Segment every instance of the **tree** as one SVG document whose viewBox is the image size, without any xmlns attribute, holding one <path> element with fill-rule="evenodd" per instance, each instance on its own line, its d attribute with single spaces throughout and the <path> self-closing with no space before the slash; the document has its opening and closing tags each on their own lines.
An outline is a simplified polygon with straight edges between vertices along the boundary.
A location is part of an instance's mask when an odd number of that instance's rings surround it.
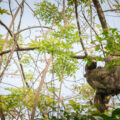
<svg viewBox="0 0 120 120">
<path fill-rule="evenodd" d="M 9 0 L 7 4 L 9 9 L 0 7 L 0 13 L 3 17 L 3 13 L 7 18 L 12 17 L 9 28 L 8 26 L 1 18 L 0 24 L 7 32 L 6 36 L 2 33 L 0 33 L 0 44 L 1 42 L 0 51 L 0 66 L 1 70 L 0 79 L 0 85 L 4 84 L 11 85 L 11 83 L 5 83 L 5 81 L 7 74 L 12 73 L 15 79 L 17 80 L 17 75 L 19 75 L 18 81 L 22 81 L 22 84 L 15 88 L 7 88 L 6 90 L 10 91 L 10 94 L 1 96 L 0 101 L 1 106 L 0 111 L 1 119 L 4 120 L 5 118 L 12 119 L 28 119 L 32 120 L 37 119 L 91 119 L 96 119 L 97 116 L 107 119 L 117 119 L 119 114 L 119 108 L 109 114 L 98 113 L 97 108 L 100 112 L 104 112 L 107 108 L 106 103 L 110 107 L 108 103 L 111 97 L 119 93 L 119 63 L 119 54 L 120 46 L 119 48 L 120 39 L 119 28 L 114 28 L 108 24 L 107 11 L 118 16 L 120 9 L 120 3 L 116 0 L 111 1 L 95 0 L 80 0 L 82 1 L 74 0 L 49 1 L 45 0 L 39 1 L 34 5 L 34 9 L 32 9 L 33 4 L 29 4 L 28 1 L 24 0 L 19 3 L 16 1 Z M 67 78 L 75 80 L 79 74 L 84 75 L 79 73 L 82 67 L 79 66 L 80 62 L 86 63 L 86 72 L 85 76 L 87 80 L 88 84 L 79 84 L 75 81 L 70 87 L 76 95 L 66 98 L 63 97 L 66 89 L 65 84 Z M 23 28 L 27 14 L 31 12 L 33 18 L 37 21 L 33 27 L 32 25 L 33 21 L 28 19 L 26 23 L 31 21 L 31 25 Z M 96 65 L 98 61 L 106 62 L 104 67 L 97 67 Z M 15 12 L 12 8 L 12 3 L 16 4 L 17 8 Z M 37 28 L 40 32 L 35 32 Z M 1 4 L 5 4 L 2 0 Z M 83 99 L 85 105 L 82 104 Z M 104 4 L 106 8 L 104 11 Z M 30 12 L 27 11 L 29 7 Z M 94 100 L 94 95 L 96 92 L 95 98 Z M 71 80 L 66 84 L 73 81 Z M 109 78 L 111 81 L 109 84 Z M 97 109 L 94 109 L 96 105 Z"/>
</svg>

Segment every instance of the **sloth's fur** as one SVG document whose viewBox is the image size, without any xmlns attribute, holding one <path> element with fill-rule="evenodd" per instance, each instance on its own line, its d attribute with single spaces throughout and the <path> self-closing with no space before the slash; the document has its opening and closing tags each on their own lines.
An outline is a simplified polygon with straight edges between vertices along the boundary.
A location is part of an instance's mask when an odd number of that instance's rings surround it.
<svg viewBox="0 0 120 120">
<path fill-rule="evenodd" d="M 87 81 L 92 88 L 96 90 L 96 94 L 94 100 L 94 105 L 95 103 L 97 108 L 100 112 L 104 112 L 107 108 L 105 104 L 108 104 L 110 97 L 108 99 L 108 96 L 112 96 L 116 95 L 120 93 L 120 66 L 114 66 L 110 71 L 106 66 L 104 67 L 95 67 L 97 66 L 95 62 L 93 62 L 89 67 L 86 63 L 86 69 L 85 67 L 86 72 L 85 76 Z"/>
</svg>

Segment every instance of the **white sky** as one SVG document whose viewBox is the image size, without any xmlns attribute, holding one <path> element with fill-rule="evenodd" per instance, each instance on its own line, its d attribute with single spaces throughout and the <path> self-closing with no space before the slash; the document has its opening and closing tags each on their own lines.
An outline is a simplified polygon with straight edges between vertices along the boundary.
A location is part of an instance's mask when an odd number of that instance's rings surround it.
<svg viewBox="0 0 120 120">
<path fill-rule="evenodd" d="M 25 6 L 24 13 L 22 21 L 21 28 L 22 29 L 27 27 L 30 26 L 38 25 L 38 23 L 36 19 L 36 18 L 33 17 L 33 14 L 25 4 Z M 108 16 L 106 17 L 108 24 L 112 27 L 114 27 L 120 29 L 120 19 L 120 13 L 117 13 L 118 16 L 119 14 L 119 16 L 115 17 Z M 20 76 L 16 77 L 14 77 L 9 75 L 5 77 L 4 76 L 4 80 L 3 82 L 12 84 L 13 85 L 18 86 L 18 87 L 22 85 L 21 79 L 18 77 Z M 85 82 L 85 80 L 83 76 L 84 72 L 85 74 L 84 67 L 85 63 L 83 61 L 82 63 L 83 64 L 79 64 L 80 68 L 80 70 L 76 71 L 77 80 L 79 79 L 83 79 L 77 83 L 80 84 L 80 82 Z M 67 96 L 72 94 L 72 92 L 68 89 L 71 89 L 71 87 L 73 84 L 73 82 L 69 82 L 65 81 L 65 85 L 67 85 L 63 87 L 62 92 L 64 95 L 68 95 Z M 11 20 L 11 16 L 9 16 L 5 14 L 4 15 L 0 15 L 0 20 L 2 20 L 8 27 L 10 24 Z M 40 35 L 39 30 L 40 29 L 34 29 L 36 30 L 31 30 L 31 35 L 31 39 L 34 39 L 35 35 L 39 36 Z M 8 3 L 5 3 L 9 0 L 4 0 L 2 1 L 4 2 L 0 3 L 0 7 L 7 9 L 9 9 L 8 7 Z M 33 8 L 34 8 L 34 4 L 35 2 L 39 2 L 41 0 L 27 0 L 27 3 Z M 7 92 L 2 89 L 7 86 L 8 88 L 8 85 L 1 84 L 0 87 L 0 94 L 7 94 L 5 93 Z M 4 35 L 5 37 L 6 33 L 5 29 L 1 26 L 0 27 L 0 34 Z M 28 36 L 30 32 L 30 31 L 25 31 L 27 32 L 23 32 L 22 35 L 24 38 Z M 14 1 L 15 0 L 12 0 L 12 9 L 15 9 L 17 6 Z M 19 15 L 18 15 L 15 22 L 16 26 L 17 26 L 19 18 Z M 16 68 L 15 65 L 11 65 L 15 67 L 10 68 L 11 72 L 13 68 Z M 67 78 L 67 80 L 71 80 L 71 81 L 75 79 L 71 78 Z M 51 79 L 51 76 L 47 76 L 46 79 Z M 113 13 L 106 13 L 106 15 L 110 15 Z M 106 9 L 106 6 L 103 6 L 103 9 Z M 59 85 L 57 82 L 56 86 L 59 87 Z M 18 0 L 19 4 L 21 1 L 22 0 Z M 29 38 L 27 39 L 23 39 L 25 40 L 29 40 Z M 97 19 L 96 21 L 99 23 L 99 22 Z M 98 64 L 101 65 L 102 65 L 102 63 Z M 37 35 L 36 33 L 37 30 Z M 80 62 L 81 63 L 81 60 Z"/>
</svg>

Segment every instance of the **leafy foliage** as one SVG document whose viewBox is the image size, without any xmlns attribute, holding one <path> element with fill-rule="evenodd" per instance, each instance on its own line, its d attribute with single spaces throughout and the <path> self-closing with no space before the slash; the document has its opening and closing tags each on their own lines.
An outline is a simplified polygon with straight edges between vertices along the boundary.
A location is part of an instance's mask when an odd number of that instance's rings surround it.
<svg viewBox="0 0 120 120">
<path fill-rule="evenodd" d="M 18 109 L 19 110 L 22 106 L 24 110 L 27 109 L 29 111 L 31 111 L 34 103 L 35 95 L 34 96 L 35 91 L 33 89 L 23 88 L 10 88 L 12 89 L 6 88 L 6 90 L 7 90 L 12 93 L 10 93 L 10 94 L 6 96 L 2 96 L 0 99 L 1 99 L 0 105 L 0 109 L 4 110 L 5 111 L 14 111 L 14 109 Z M 38 107 L 38 108 L 40 111 L 40 113 L 46 113 L 47 111 L 47 109 L 50 111 L 52 108 L 53 100 L 51 96 L 51 98 L 47 95 L 45 95 L 41 94 L 39 98 Z M 51 109 L 49 109 L 47 108 L 49 108 Z"/>
<path fill-rule="evenodd" d="M 75 7 L 74 0 L 69 0 L 65 1 L 65 9 L 61 0 L 57 1 L 43 0 L 40 2 L 35 4 L 34 14 L 43 24 L 52 26 L 53 30 L 45 30 L 43 34 L 40 31 L 40 40 L 36 39 L 37 40 L 31 40 L 31 38 L 29 43 L 23 39 L 22 35 L 19 35 L 18 43 L 20 48 L 25 47 L 38 47 L 34 53 L 31 52 L 31 57 L 25 54 L 28 52 L 20 52 L 20 56 L 21 60 L 17 61 L 15 55 L 13 55 L 14 59 L 12 59 L 22 64 L 23 68 L 23 71 L 25 75 L 25 83 L 26 81 L 31 84 L 35 86 L 29 88 L 25 87 L 17 88 L 6 89 L 11 93 L 2 97 L 1 95 L 0 102 L 0 107 L 4 112 L 6 116 L 9 116 L 9 112 L 17 113 L 15 115 L 19 113 L 25 120 L 25 117 L 29 117 L 34 105 L 35 100 L 36 86 L 35 81 L 36 83 L 36 77 L 38 74 L 38 78 L 42 74 L 42 70 L 44 71 L 41 60 L 40 62 L 41 57 L 45 56 L 45 66 L 47 63 L 46 56 L 53 56 L 53 60 L 51 65 L 48 70 L 50 74 L 57 78 L 59 84 L 66 77 L 74 77 L 76 72 L 79 68 L 78 67 L 79 63 L 78 60 L 73 58 L 76 54 L 74 50 L 74 45 L 79 45 L 80 41 L 78 32 L 75 22 Z M 71 99 L 64 102 L 64 97 L 60 99 L 60 115 L 59 120 L 94 120 L 100 119 L 107 120 L 115 120 L 120 119 L 120 109 L 118 108 L 112 111 L 100 114 L 93 105 L 92 102 L 93 102 L 95 90 L 94 90 L 87 84 L 82 84 L 74 86 L 73 93 L 77 93 L 77 98 Z M 89 65 L 91 65 L 93 59 L 93 55 L 89 54 L 90 53 L 89 46 L 93 46 L 94 47 L 93 51 L 96 53 L 104 50 L 106 59 L 110 55 L 115 55 L 120 53 L 120 36 L 119 31 L 115 28 L 108 28 L 110 30 L 102 32 L 99 36 L 96 36 L 96 40 L 91 42 L 88 36 L 86 42 L 81 34 L 80 36 L 83 40 L 83 43 L 87 51 L 89 56 L 83 60 Z M 38 99 L 38 103 L 36 112 L 35 116 L 45 120 L 51 119 L 52 120 L 58 120 L 56 116 L 58 109 L 58 97 L 56 97 L 59 93 L 60 90 L 54 86 L 53 79 L 49 86 L 45 80 L 41 91 Z M 85 13 L 89 18 L 91 14 L 90 5 L 93 7 L 91 1 L 85 0 L 79 0 L 78 3 L 78 9 L 84 7 Z M 107 64 L 109 68 L 116 65 L 120 65 L 119 59 L 115 59 Z M 0 15 L 6 14 L 10 15 L 7 10 L 0 7 Z M 4 40 L 2 35 L 0 35 L 0 51 L 2 51 Z M 12 43 L 12 38 L 10 38 L 8 43 L 7 48 L 11 49 Z M 100 56 L 94 57 L 97 61 L 103 61 L 103 58 Z M 85 26 L 84 24 L 85 22 L 81 19 L 80 23 L 80 27 Z M 31 62 L 32 58 L 35 63 L 35 69 L 30 66 L 34 62 Z M 96 25 L 100 32 L 101 27 L 100 23 Z M 115 4 L 114 7 L 119 8 L 119 5 Z M 38 59 L 34 58 L 34 54 L 38 56 Z M 80 50 L 80 55 L 83 55 L 83 49 L 82 52 Z M 103 4 L 105 2 L 102 0 L 99 1 Z M 94 34 L 91 33 L 91 35 L 94 39 Z M 86 30 L 84 34 L 87 34 L 88 30 Z M 82 18 L 80 13 L 78 16 Z M 91 26 L 94 26 L 94 22 L 93 22 Z M 33 68 L 35 73 L 33 76 Z M 30 67 L 31 71 L 28 70 Z M 7 57 L 3 59 L 7 59 Z M 29 115 L 27 116 L 26 113 Z M 3 65 L 4 68 L 4 62 Z"/>
<path fill-rule="evenodd" d="M 0 13 L 1 15 L 5 14 L 10 15 L 10 13 L 7 13 L 9 12 L 5 9 L 2 9 L 0 6 Z"/>
<path fill-rule="evenodd" d="M 59 26 L 59 27 L 58 31 L 55 32 L 47 36 L 47 38 L 40 41 L 32 41 L 32 43 L 28 44 L 33 47 L 39 47 L 39 51 L 42 53 L 47 52 L 49 54 L 53 55 L 54 57 L 54 64 L 53 62 L 54 68 L 54 72 L 55 72 L 57 76 L 61 77 L 62 74 L 69 76 L 71 76 L 75 73 L 78 68 L 77 67 L 78 62 L 77 60 L 72 58 L 71 56 L 74 56 L 75 53 L 72 51 L 73 47 L 72 45 L 77 42 L 78 38 L 78 34 L 79 33 L 75 32 L 75 28 L 74 25 L 68 25 L 65 29 L 63 26 Z"/>
<path fill-rule="evenodd" d="M 0 33 L 0 50 L 1 52 L 4 44 L 4 39 L 2 39 L 2 35 Z"/>
<path fill-rule="evenodd" d="M 58 11 L 58 8 L 54 5 L 56 4 L 52 4 L 52 3 L 45 0 L 44 1 L 37 4 L 35 4 L 37 8 L 36 7 L 35 14 L 35 15 L 39 15 L 41 20 L 45 21 L 46 24 L 52 23 L 53 25 L 54 22 L 57 23 L 61 22 L 62 18 L 62 13 Z"/>
<path fill-rule="evenodd" d="M 68 3 L 66 3 L 70 6 L 74 6 L 74 0 L 67 0 Z M 88 1 L 86 0 L 80 0 L 79 2 L 78 0 L 78 5 L 86 3 L 88 3 Z"/>
<path fill-rule="evenodd" d="M 120 35 L 117 29 L 115 28 L 110 28 L 109 31 L 106 31 L 102 32 L 100 36 L 96 36 L 96 42 L 99 42 L 96 47 L 95 50 L 97 51 L 101 51 L 102 47 L 101 49 L 101 45 L 102 43 L 106 45 L 102 46 L 104 47 L 106 57 L 109 57 L 109 55 L 115 56 L 113 55 L 119 55 L 120 51 L 120 46 L 119 48 L 120 42 Z M 107 65 L 109 68 L 113 68 L 113 66 L 118 65 L 120 65 L 120 63 L 119 59 L 116 59 L 112 60 L 113 61 L 107 63 Z"/>
<path fill-rule="evenodd" d="M 120 35 L 117 30 L 118 29 L 112 28 L 110 28 L 109 31 L 105 31 L 101 33 L 101 36 L 96 36 L 96 41 L 99 41 L 99 43 L 105 43 L 107 44 L 104 46 L 104 48 L 106 51 L 106 55 L 110 54 L 114 55 L 118 53 L 120 50 L 119 46 L 120 42 Z M 99 49 L 100 51 L 100 44 L 98 44 L 96 47 L 97 52 Z M 107 43 L 106 42 L 107 40 Z"/>
<path fill-rule="evenodd" d="M 62 119 L 66 120 L 70 119 L 70 120 L 74 119 L 72 120 L 92 120 L 97 118 L 105 120 L 118 120 L 120 117 L 120 109 L 118 108 L 112 111 L 111 115 L 103 114 L 102 112 L 102 114 L 95 110 L 94 106 L 88 105 L 81 105 L 80 106 L 79 101 L 73 100 L 69 100 L 68 104 L 66 104 L 67 109 L 64 110 L 62 107 L 60 110 L 60 114 L 61 118 L 58 120 L 62 120 Z M 24 88 L 15 89 L 17 88 L 14 88 L 10 89 L 5 89 L 11 92 L 9 95 L 1 97 L 0 108 L 3 107 L 1 108 L 5 111 L 14 111 L 14 109 L 20 109 L 22 106 L 24 109 L 28 109 L 26 110 L 31 111 L 34 101 L 34 97 L 35 97 L 33 93 L 35 92 L 35 91 L 31 89 L 30 91 L 28 88 L 22 89 Z M 44 115 L 43 119 L 48 119 L 57 120 L 56 116 L 51 116 L 51 112 L 53 108 L 52 109 L 53 101 L 52 97 L 46 96 L 48 95 L 42 95 L 42 93 L 39 97 L 38 108 L 42 116 L 43 115 Z M 55 101 L 54 105 L 58 105 L 56 103 Z M 57 108 L 54 109 L 57 110 Z"/>
</svg>

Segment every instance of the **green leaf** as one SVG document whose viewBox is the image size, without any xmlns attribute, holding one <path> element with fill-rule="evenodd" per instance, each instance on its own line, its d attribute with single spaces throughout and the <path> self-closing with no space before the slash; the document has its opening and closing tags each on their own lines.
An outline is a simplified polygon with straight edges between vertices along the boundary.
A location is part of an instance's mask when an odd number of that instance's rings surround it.
<svg viewBox="0 0 120 120">
<path fill-rule="evenodd" d="M 101 28 L 100 24 L 96 24 L 97 29 L 98 28 Z"/>
<path fill-rule="evenodd" d="M 5 14 L 10 15 L 10 13 L 7 13 L 9 12 L 5 9 L 2 9 L 0 6 L 0 13 L 1 15 Z"/>
<path fill-rule="evenodd" d="M 100 45 L 97 45 L 95 48 L 96 51 L 99 51 L 100 49 Z"/>
<path fill-rule="evenodd" d="M 62 18 L 62 12 L 59 12 L 57 6 L 56 8 L 55 4 L 52 3 L 45 0 L 44 1 L 39 3 L 35 4 L 36 7 L 34 13 L 35 11 L 35 15 L 39 15 L 41 20 L 45 22 L 45 24 L 54 23 L 54 22 L 57 23 L 61 22 Z"/>
<path fill-rule="evenodd" d="M 112 117 L 115 118 L 118 114 L 120 118 L 120 108 L 115 109 L 112 113 Z"/>
</svg>

